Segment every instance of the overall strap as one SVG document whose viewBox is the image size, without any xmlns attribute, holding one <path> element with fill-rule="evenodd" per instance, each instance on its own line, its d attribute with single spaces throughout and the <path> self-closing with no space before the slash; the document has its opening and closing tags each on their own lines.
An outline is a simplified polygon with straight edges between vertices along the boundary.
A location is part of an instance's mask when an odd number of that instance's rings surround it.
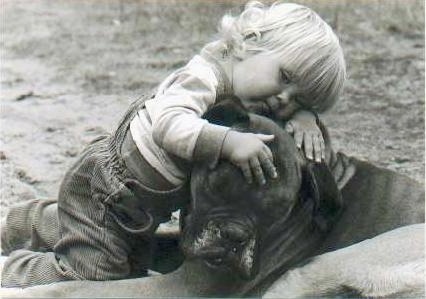
<svg viewBox="0 0 426 299">
<path fill-rule="evenodd" d="M 122 180 L 123 178 L 123 173 L 126 168 L 120 154 L 120 150 L 125 138 L 127 130 L 129 129 L 130 123 L 139 110 L 143 109 L 145 105 L 145 101 L 153 97 L 152 96 L 142 95 L 130 105 L 125 113 L 121 119 L 117 128 L 109 138 L 108 149 L 109 153 L 108 157 L 109 159 L 108 163 L 110 168 L 111 174 Z"/>
</svg>

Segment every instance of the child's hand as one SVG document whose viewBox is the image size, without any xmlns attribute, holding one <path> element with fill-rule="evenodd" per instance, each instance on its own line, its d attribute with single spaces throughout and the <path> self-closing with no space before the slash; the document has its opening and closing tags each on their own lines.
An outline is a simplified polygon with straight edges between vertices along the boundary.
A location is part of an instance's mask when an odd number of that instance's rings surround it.
<svg viewBox="0 0 426 299">
<path fill-rule="evenodd" d="M 316 162 L 320 162 L 325 159 L 325 145 L 323 137 L 321 132 L 319 128 L 316 123 L 315 115 L 310 112 L 306 111 L 298 111 L 293 115 L 292 119 L 288 121 L 285 128 L 287 132 L 294 135 L 295 142 L 298 148 L 301 149 L 303 145 L 306 158 L 313 161 L 314 157 Z"/>
<path fill-rule="evenodd" d="M 273 156 L 271 151 L 267 145 L 263 142 L 269 142 L 274 139 L 274 135 L 270 135 L 247 133 L 243 133 L 231 130 L 228 133 L 225 138 L 222 149 L 222 156 L 241 169 L 248 183 L 253 182 L 253 175 L 259 184 L 264 184 L 266 183 L 264 171 L 272 178 L 277 178 L 277 172 L 273 162 Z"/>
</svg>

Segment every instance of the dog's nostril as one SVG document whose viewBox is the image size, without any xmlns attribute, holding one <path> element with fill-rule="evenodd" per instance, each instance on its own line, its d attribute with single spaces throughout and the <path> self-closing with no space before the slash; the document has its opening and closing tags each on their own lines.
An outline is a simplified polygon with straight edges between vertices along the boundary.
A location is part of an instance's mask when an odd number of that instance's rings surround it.
<svg viewBox="0 0 426 299">
<path fill-rule="evenodd" d="M 218 263 L 218 264 L 223 262 L 223 259 L 221 258 L 217 258 L 213 260 L 217 263 Z"/>
</svg>

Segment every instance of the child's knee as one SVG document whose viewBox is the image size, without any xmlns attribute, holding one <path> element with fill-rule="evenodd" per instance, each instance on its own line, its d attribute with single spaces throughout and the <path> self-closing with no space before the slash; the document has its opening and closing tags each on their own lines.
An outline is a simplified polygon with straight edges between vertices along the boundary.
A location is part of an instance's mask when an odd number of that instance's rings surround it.
<svg viewBox="0 0 426 299">
<path fill-rule="evenodd" d="M 9 255 L 12 250 L 13 252 L 13 247 L 15 246 L 12 246 L 13 242 L 11 242 L 10 232 L 8 231 L 7 226 L 7 220 L 5 217 L 1 222 L 1 229 L 0 233 L 1 237 L 1 255 Z"/>
<path fill-rule="evenodd" d="M 8 255 L 14 250 L 23 248 L 27 248 L 30 246 L 31 228 L 33 209 L 31 208 L 31 204 L 24 203 L 10 207 L 6 217 L 3 220 L 1 224 L 1 243 L 2 255 Z"/>
<path fill-rule="evenodd" d="M 11 207 L 1 225 L 1 247 L 3 255 L 8 255 L 11 251 L 19 249 L 27 249 L 38 250 L 42 248 L 51 250 L 59 237 L 58 229 L 59 225 L 57 218 L 57 207 L 56 200 L 51 200 L 45 199 L 39 200 L 35 199 L 20 203 Z"/>
</svg>

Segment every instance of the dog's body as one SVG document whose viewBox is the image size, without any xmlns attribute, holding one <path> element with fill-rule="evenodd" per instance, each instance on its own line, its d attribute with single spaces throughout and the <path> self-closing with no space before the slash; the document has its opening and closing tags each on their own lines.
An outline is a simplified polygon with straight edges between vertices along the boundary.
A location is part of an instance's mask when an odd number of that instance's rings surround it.
<svg viewBox="0 0 426 299">
<path fill-rule="evenodd" d="M 424 229 L 425 209 L 424 204 L 425 198 L 424 189 L 421 184 L 407 177 L 354 158 L 348 158 L 340 153 L 340 158 L 345 160 L 345 167 L 354 169 L 353 174 L 343 187 L 342 192 L 344 208 L 341 216 L 323 244 L 320 252 L 327 252 L 313 258 L 306 264 L 288 271 L 265 292 L 265 298 L 298 298 L 324 296 L 328 298 L 342 296 L 370 297 L 415 297 L 421 298 L 425 296 L 425 244 Z"/>
<path fill-rule="evenodd" d="M 320 296 L 329 298 L 347 295 L 373 297 L 424 297 L 424 224 L 418 224 L 411 226 L 406 226 L 380 235 L 372 239 L 329 253 L 314 257 L 304 265 L 292 269 L 277 279 L 273 285 L 263 294 L 267 298 L 310 298 Z M 194 297 L 230 296 L 236 283 L 225 278 L 219 273 L 214 273 L 206 266 L 200 263 L 186 261 L 180 268 L 169 274 L 126 280 L 96 282 L 92 281 L 76 281 L 33 287 L 26 289 L 1 289 L 2 297 L 19 298 L 129 298 Z"/>
<path fill-rule="evenodd" d="M 289 143 L 285 132 L 270 132 L 268 133 L 281 134 L 286 146 L 280 150 L 288 155 L 279 169 L 284 183 L 289 184 L 285 191 L 280 184 L 272 184 L 268 191 L 271 196 L 256 209 L 252 209 L 260 222 L 265 215 L 262 211 L 262 206 L 274 214 L 275 228 L 270 230 L 264 226 L 263 244 L 260 250 L 260 268 L 255 278 L 247 282 L 231 271 L 221 272 L 221 268 L 213 269 L 205 264 L 205 255 L 196 253 L 198 249 L 209 249 L 210 244 L 225 243 L 225 248 L 229 243 L 228 237 L 224 238 L 224 234 L 210 234 L 214 243 L 204 242 L 206 234 L 198 233 L 217 227 L 201 220 L 209 217 L 209 206 L 203 208 L 204 212 L 197 211 L 200 220 L 188 223 L 188 228 L 193 230 L 189 235 L 187 246 L 192 247 L 199 240 L 196 250 L 189 248 L 196 258 L 187 261 L 177 270 L 165 275 L 126 280 L 101 282 L 85 281 L 62 282 L 54 285 L 33 287 L 23 290 L 3 290 L 3 296 L 32 297 L 83 297 L 87 298 L 102 297 L 218 297 L 248 295 L 261 295 L 286 271 L 311 256 L 353 244 L 389 230 L 408 224 L 424 222 L 424 191 L 422 186 L 401 175 L 340 155 L 340 159 L 333 156 L 334 169 L 339 167 L 339 161 L 345 161 L 347 171 L 341 171 L 341 178 L 336 178 L 337 183 L 341 182 L 342 197 L 336 193 L 337 187 L 329 178 L 329 174 L 322 168 L 314 168 L 304 173 L 296 152 L 294 143 Z M 221 218 L 227 227 L 232 222 L 231 228 L 232 234 L 253 217 L 243 213 L 243 216 Z M 236 259 L 229 259 L 237 269 L 245 269 L 246 265 L 253 266 L 246 259 L 247 255 L 242 254 Z M 285 194 L 286 190 L 293 190 L 287 196 L 288 201 L 282 207 L 274 194 L 274 190 L 279 190 Z M 343 198 L 343 209 L 339 219 L 330 231 L 323 233 L 330 228 L 327 215 L 331 215 L 334 223 L 334 216 L 339 213 Z M 204 177 L 200 177 L 197 196 L 205 196 L 202 188 L 206 182 Z M 333 264 L 334 259 L 321 259 L 323 267 L 338 267 Z M 258 240 L 259 235 L 242 233 L 248 240 Z M 308 187 L 302 182 L 302 172 L 310 178 Z M 357 260 L 357 254 L 352 254 L 351 263 L 362 264 L 363 260 Z M 229 167 L 224 167 L 224 177 L 236 171 Z M 298 189 L 302 192 L 302 201 L 296 201 Z M 398 246 L 400 240 L 394 238 L 391 246 Z M 242 175 L 237 181 L 237 187 L 244 183 Z M 291 288 L 289 280 L 284 280 L 287 287 Z M 271 121 L 265 120 L 266 127 L 271 125 Z M 234 199 L 237 208 L 242 203 Z M 283 131 L 277 126 L 272 125 L 273 129 Z M 379 250 L 381 246 L 379 242 L 374 250 Z M 225 220 L 235 218 L 242 221 L 232 221 Z M 203 227 L 190 227 L 194 223 Z M 278 218 L 287 211 L 286 217 Z M 221 173 L 215 176 L 220 181 Z M 244 260 L 243 268 L 241 263 L 233 263 Z M 240 188 L 246 192 L 251 188 Z M 213 199 L 215 189 L 211 189 L 207 192 L 213 192 Z M 289 167 L 294 167 L 292 171 L 288 172 Z M 313 189 L 305 194 L 306 189 Z M 234 200 L 230 197 L 225 202 Z M 243 249 L 248 247 L 246 241 Z M 217 250 L 213 255 L 217 258 Z M 215 185 L 215 180 L 209 182 Z M 273 213 L 275 208 L 279 213 Z M 203 176 L 207 173 L 199 172 Z"/>
<path fill-rule="evenodd" d="M 229 295 L 235 286 L 235 282 L 212 270 L 202 263 L 185 261 L 178 269 L 173 272 L 163 275 L 158 275 L 140 278 L 110 281 L 72 281 L 32 287 L 24 289 L 12 288 L 8 289 L 4 288 L 0 290 L 1 298 L 170 298 L 201 297 L 224 297 Z"/>
<path fill-rule="evenodd" d="M 378 235 L 387 231 L 403 226 L 411 224 L 424 222 L 425 218 L 425 195 L 423 185 L 405 176 L 389 170 L 374 166 L 370 163 L 353 158 L 349 158 L 347 162 L 354 167 L 355 171 L 352 177 L 345 185 L 342 190 L 342 195 L 344 203 L 344 210 L 339 220 L 335 225 L 326 242 L 323 247 L 325 251 L 333 250 L 347 246 Z"/>
<path fill-rule="evenodd" d="M 312 258 L 306 264 L 288 271 L 273 284 L 264 294 L 264 298 L 305 298 L 320 297 L 329 298 L 340 297 L 397 298 L 425 298 L 425 282 L 424 235 L 425 231 L 424 224 L 415 224 L 398 228 L 375 237 L 335 251 L 326 253 Z"/>
</svg>

